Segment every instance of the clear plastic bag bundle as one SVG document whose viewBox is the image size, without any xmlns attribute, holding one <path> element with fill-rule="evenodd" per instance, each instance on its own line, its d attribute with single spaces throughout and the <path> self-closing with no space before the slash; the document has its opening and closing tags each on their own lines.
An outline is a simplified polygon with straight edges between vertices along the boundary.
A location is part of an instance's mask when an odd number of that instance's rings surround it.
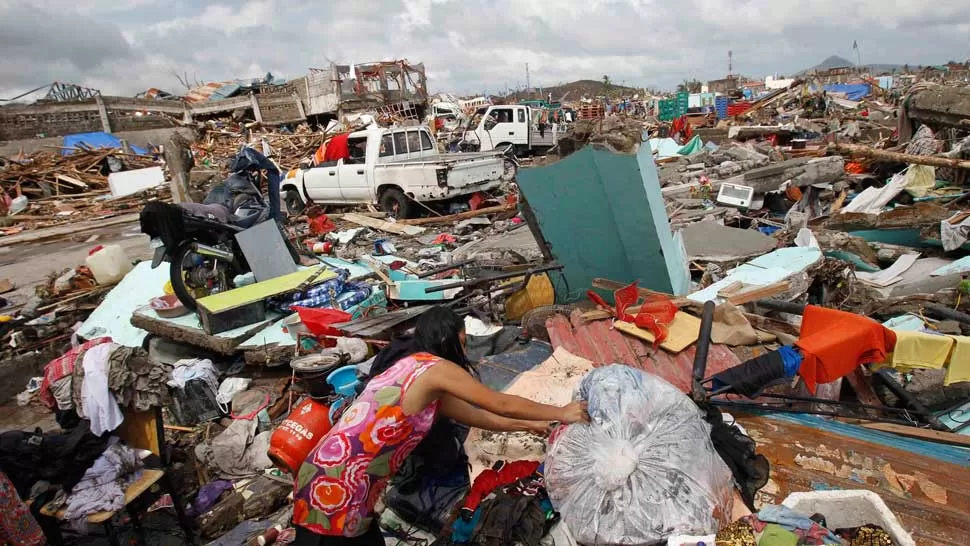
<svg viewBox="0 0 970 546">
<path fill-rule="evenodd" d="M 568 426 L 552 439 L 545 463 L 546 485 L 552 501 L 579 543 L 594 545 L 639 545 L 656 544 L 675 534 L 712 534 L 729 521 L 732 505 L 732 474 L 712 446 L 709 428 L 697 407 L 689 398 L 663 379 L 624 365 L 612 365 L 589 372 L 578 388 L 575 397 L 588 401 L 591 423 Z"/>
</svg>

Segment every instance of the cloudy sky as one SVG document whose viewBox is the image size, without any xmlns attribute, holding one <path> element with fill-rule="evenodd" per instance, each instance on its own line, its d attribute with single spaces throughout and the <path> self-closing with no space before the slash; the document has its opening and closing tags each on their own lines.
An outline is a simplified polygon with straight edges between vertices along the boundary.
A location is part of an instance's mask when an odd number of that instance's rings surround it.
<svg viewBox="0 0 970 546">
<path fill-rule="evenodd" d="M 525 63 L 529 63 L 533 87 L 609 75 L 617 83 L 670 89 L 685 78 L 714 79 L 727 73 L 727 51 L 734 51 L 735 71 L 754 76 L 793 72 L 814 65 L 833 53 L 855 61 L 852 40 L 858 40 L 863 63 L 933 64 L 970 58 L 970 0 L 341 0 L 231 0 L 207 1 L 159 0 L 0 0 L 0 99 L 56 80 L 100 88 L 105 94 L 131 95 L 152 86 L 183 93 L 176 73 L 200 82 L 263 75 L 267 70 L 284 77 L 300 77 L 308 67 L 399 58 L 425 62 L 432 92 L 490 93 L 525 84 Z"/>
</svg>

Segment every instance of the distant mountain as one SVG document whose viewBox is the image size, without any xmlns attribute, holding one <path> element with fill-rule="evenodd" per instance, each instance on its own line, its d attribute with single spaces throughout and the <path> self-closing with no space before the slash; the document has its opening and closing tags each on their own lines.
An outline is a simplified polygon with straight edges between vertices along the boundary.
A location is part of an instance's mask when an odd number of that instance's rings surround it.
<svg viewBox="0 0 970 546">
<path fill-rule="evenodd" d="M 836 54 L 827 58 L 817 65 L 801 71 L 796 75 L 802 75 L 816 71 L 827 70 L 835 68 L 848 67 L 853 67 L 857 64 Z M 891 72 L 894 70 L 900 70 L 905 66 L 898 64 L 874 64 L 870 65 L 865 65 L 869 72 L 875 74 L 886 72 Z"/>
<path fill-rule="evenodd" d="M 642 92 L 642 90 L 611 83 L 607 85 L 601 80 L 586 79 L 551 87 L 542 87 L 541 92 L 541 98 L 545 98 L 551 93 L 553 101 L 565 100 L 570 101 L 576 101 L 583 97 L 607 96 L 620 97 L 628 97 Z M 525 98 L 525 92 L 510 95 L 517 98 Z M 533 96 L 540 97 L 538 88 L 534 88 Z"/>
</svg>

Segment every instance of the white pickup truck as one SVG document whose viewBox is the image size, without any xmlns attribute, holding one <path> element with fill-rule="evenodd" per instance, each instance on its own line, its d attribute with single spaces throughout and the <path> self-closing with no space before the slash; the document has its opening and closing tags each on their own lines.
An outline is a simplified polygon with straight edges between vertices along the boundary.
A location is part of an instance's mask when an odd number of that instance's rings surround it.
<svg viewBox="0 0 970 546">
<path fill-rule="evenodd" d="M 393 216 L 405 218 L 420 208 L 414 202 L 441 202 L 496 188 L 504 181 L 513 180 L 516 170 L 515 162 L 505 157 L 501 150 L 492 152 L 439 154 L 431 133 L 422 126 L 389 129 L 373 128 L 352 133 L 347 137 L 350 158 L 327 162 L 313 167 L 289 170 L 281 185 L 281 192 L 289 212 L 300 212 L 309 203 L 330 204 L 334 205 L 372 203 Z"/>
<path fill-rule="evenodd" d="M 558 142 L 558 137 L 566 130 L 563 123 L 541 123 L 538 119 L 542 112 L 523 105 L 494 105 L 479 108 L 470 121 L 461 145 L 463 149 L 476 149 L 480 151 L 505 150 L 511 145 L 516 155 L 520 157 L 531 155 L 543 155 Z"/>
</svg>

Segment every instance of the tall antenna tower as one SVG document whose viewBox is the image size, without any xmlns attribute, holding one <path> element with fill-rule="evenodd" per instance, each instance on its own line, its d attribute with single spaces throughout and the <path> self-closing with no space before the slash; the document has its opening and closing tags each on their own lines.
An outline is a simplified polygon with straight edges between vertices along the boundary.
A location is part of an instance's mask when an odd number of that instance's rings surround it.
<svg viewBox="0 0 970 546">
<path fill-rule="evenodd" d="M 729 64 L 728 77 L 734 76 L 733 75 L 733 51 L 729 50 L 728 54 Z"/>
</svg>

